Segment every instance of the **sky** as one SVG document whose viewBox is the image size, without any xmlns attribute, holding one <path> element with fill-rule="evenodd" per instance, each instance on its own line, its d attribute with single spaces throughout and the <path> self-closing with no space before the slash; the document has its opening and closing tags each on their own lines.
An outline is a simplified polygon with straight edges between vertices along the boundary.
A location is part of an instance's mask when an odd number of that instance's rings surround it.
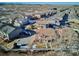
<svg viewBox="0 0 79 59">
<path fill-rule="evenodd" d="M 79 2 L 0 2 L 0 4 L 57 4 L 60 5 L 58 4 L 67 5 L 79 5 Z"/>
</svg>

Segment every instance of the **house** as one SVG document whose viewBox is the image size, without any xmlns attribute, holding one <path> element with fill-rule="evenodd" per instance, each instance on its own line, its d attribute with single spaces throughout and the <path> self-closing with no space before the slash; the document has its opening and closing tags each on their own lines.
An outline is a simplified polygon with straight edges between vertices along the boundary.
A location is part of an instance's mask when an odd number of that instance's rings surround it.
<svg viewBox="0 0 79 59">
<path fill-rule="evenodd" d="M 22 24 L 23 19 L 16 19 L 14 22 L 14 26 L 21 26 Z"/>
<path fill-rule="evenodd" d="M 61 24 L 60 23 L 58 20 L 53 20 L 52 23 L 46 24 L 46 28 L 54 28 L 54 29 Z"/>
<path fill-rule="evenodd" d="M 32 24 L 36 22 L 35 20 L 25 19 L 16 19 L 14 23 L 14 26 L 20 26 Z"/>
<path fill-rule="evenodd" d="M 39 18 L 37 19 L 41 18 L 41 13 L 35 13 L 34 16 L 35 17 Z"/>
<path fill-rule="evenodd" d="M 41 19 L 37 21 L 36 21 L 35 25 L 39 28 L 53 28 L 54 25 L 56 25 L 56 21 L 54 20 L 46 19 L 48 20 Z M 58 21 L 57 24 L 58 26 Z M 50 27 L 50 25 L 51 25 L 51 26 Z"/>
<path fill-rule="evenodd" d="M 32 45 L 32 41 L 33 41 L 35 35 L 25 38 L 22 38 L 18 39 L 17 38 L 18 42 L 14 43 L 14 45 L 13 49 L 17 49 L 15 50 L 19 49 L 21 50 L 22 49 L 26 49 L 24 50 L 29 49 L 30 49 Z"/>
<path fill-rule="evenodd" d="M 0 11 L 4 11 L 8 9 L 1 7 L 0 6 Z"/>
<path fill-rule="evenodd" d="M 9 24 L 11 23 L 11 19 L 6 17 L 7 18 L 4 18 L 0 19 L 0 23 L 1 22 Z"/>
<path fill-rule="evenodd" d="M 8 40 L 16 38 L 19 34 L 20 32 L 21 34 L 22 30 L 21 28 L 16 28 L 12 26 L 1 23 L 0 24 L 0 37 L 4 38 L 4 40 Z"/>
</svg>

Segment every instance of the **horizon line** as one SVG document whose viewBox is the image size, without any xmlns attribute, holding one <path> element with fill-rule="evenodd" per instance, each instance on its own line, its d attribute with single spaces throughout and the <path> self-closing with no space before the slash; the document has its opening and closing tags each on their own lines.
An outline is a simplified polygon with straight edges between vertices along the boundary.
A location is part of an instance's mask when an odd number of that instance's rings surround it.
<svg viewBox="0 0 79 59">
<path fill-rule="evenodd" d="M 58 4 L 63 5 L 79 5 L 79 2 L 0 2 L 0 4 L 48 4 L 52 5 L 55 4 L 60 5 Z"/>
</svg>

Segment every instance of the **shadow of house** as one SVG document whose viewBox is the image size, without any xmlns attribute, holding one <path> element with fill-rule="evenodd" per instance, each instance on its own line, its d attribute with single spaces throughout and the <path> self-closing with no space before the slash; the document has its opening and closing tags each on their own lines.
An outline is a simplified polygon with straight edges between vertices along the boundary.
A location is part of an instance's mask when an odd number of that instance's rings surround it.
<svg viewBox="0 0 79 59">
<path fill-rule="evenodd" d="M 68 14 L 65 14 L 62 19 L 62 20 L 58 22 L 60 22 L 60 26 L 65 26 L 67 21 L 68 21 Z M 68 24 L 68 23 L 67 22 L 67 24 Z"/>
<path fill-rule="evenodd" d="M 46 28 L 51 28 L 55 29 L 58 25 L 54 24 L 46 24 Z"/>
<path fill-rule="evenodd" d="M 29 37 L 35 34 L 36 34 L 36 32 L 31 30 L 26 29 L 28 30 L 26 30 L 22 29 L 24 30 L 20 33 L 19 34 L 19 38 Z"/>
</svg>

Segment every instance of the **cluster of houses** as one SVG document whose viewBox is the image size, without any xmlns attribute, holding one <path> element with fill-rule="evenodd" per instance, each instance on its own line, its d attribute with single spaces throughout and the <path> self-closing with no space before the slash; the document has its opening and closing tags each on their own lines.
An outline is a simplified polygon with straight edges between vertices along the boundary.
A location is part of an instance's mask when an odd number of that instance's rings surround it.
<svg viewBox="0 0 79 59">
<path fill-rule="evenodd" d="M 11 18 L 3 17 L 0 19 L 0 23 L 3 25 L 0 25 L 2 29 L 3 30 L 3 28 L 5 28 L 4 31 L 3 31 L 0 32 L 4 32 L 8 31 L 8 28 L 10 30 L 11 29 L 10 33 L 8 33 L 5 35 L 9 38 L 6 39 L 8 39 L 12 38 L 10 39 L 14 38 L 14 37 L 19 35 L 19 33 L 23 31 L 24 28 L 25 30 L 25 26 L 32 25 L 33 24 L 40 25 L 41 27 L 41 25 L 46 28 L 55 28 L 53 27 L 57 26 L 58 23 L 57 22 L 56 20 L 54 25 L 52 21 L 54 20 L 50 21 L 50 20 L 46 22 L 46 21 L 47 20 L 43 19 L 45 21 L 40 21 L 41 18 L 48 18 L 58 13 L 56 12 L 47 12 L 45 13 L 37 13 L 32 15 L 22 16 L 25 18 L 20 18 L 16 17 L 12 19 Z M 67 21 L 68 15 L 69 14 L 66 14 L 62 17 L 64 18 L 60 21 L 58 22 L 60 22 L 60 26 L 65 24 L 65 21 Z M 15 36 L 14 32 L 15 33 L 18 32 Z M 11 34 L 12 32 L 12 36 L 8 34 Z M 54 10 L 57 10 L 55 7 Z M 8 37 L 9 35 L 10 37 L 11 38 Z M 1 29 L 0 28 L 0 30 L 1 30 Z M 18 29 L 19 29 L 19 30 L 18 31 Z M 56 24 L 56 23 L 57 23 L 57 24 Z"/>
<path fill-rule="evenodd" d="M 23 46 L 27 46 L 29 43 L 30 45 L 30 42 L 34 44 L 36 42 L 34 41 L 38 41 L 40 42 L 47 43 L 45 44 L 46 46 L 48 42 L 49 43 L 50 43 L 51 46 L 51 43 L 49 42 L 52 42 L 56 39 L 56 35 L 53 34 L 56 34 L 54 29 L 57 29 L 59 27 L 63 27 L 67 25 L 67 26 L 71 25 L 68 23 L 69 13 L 68 13 L 64 11 L 69 9 L 65 9 L 61 10 L 59 16 L 61 13 L 62 17 L 61 15 L 59 19 L 58 17 L 58 13 L 60 12 L 57 12 L 57 8 L 54 8 L 52 9 L 56 11 L 54 12 L 52 11 L 39 13 L 39 12 L 34 13 L 29 15 L 27 15 L 27 13 L 23 15 L 19 14 L 20 15 L 11 14 L 12 18 L 11 19 L 9 15 L 9 17 L 2 16 L 0 19 L 0 37 L 3 38 L 5 39 L 3 40 L 10 40 L 11 41 L 15 39 L 20 40 L 16 43 L 14 43 L 14 47 L 12 48 L 20 48 L 20 46 L 22 46 L 21 48 L 26 48 L 24 47 Z M 34 47 L 36 46 L 31 44 L 33 48 Z M 33 38 L 32 35 L 33 35 L 35 34 L 35 35 Z M 32 27 L 30 30 L 29 27 Z M 48 48 L 47 46 L 45 47 Z M 55 14 L 55 18 L 54 16 Z M 30 47 L 26 47 L 28 48 Z"/>
</svg>

